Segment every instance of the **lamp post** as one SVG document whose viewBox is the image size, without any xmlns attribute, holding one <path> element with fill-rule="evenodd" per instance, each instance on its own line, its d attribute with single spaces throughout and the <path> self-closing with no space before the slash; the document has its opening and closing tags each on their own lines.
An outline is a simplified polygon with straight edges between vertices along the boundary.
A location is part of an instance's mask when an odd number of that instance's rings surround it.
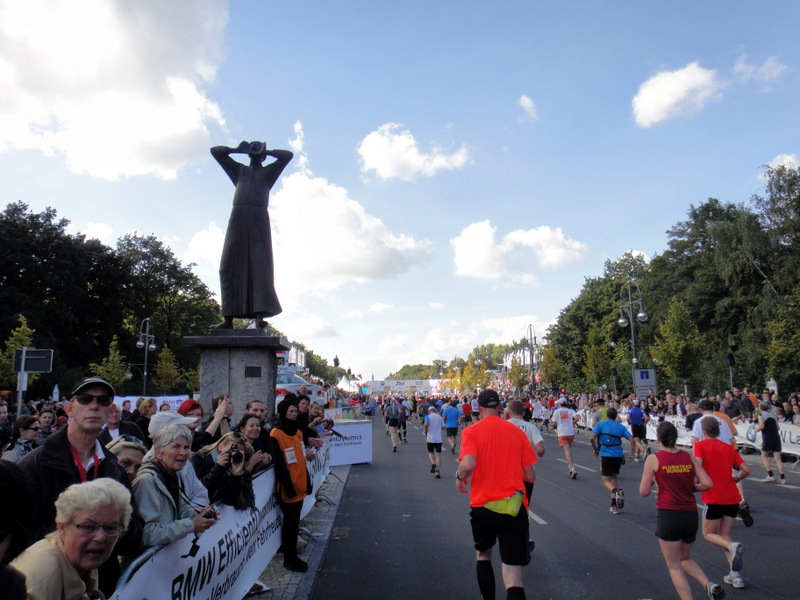
<svg viewBox="0 0 800 600">
<path fill-rule="evenodd" d="M 148 351 L 153 351 L 157 348 L 154 342 L 155 336 L 152 332 L 152 326 L 150 318 L 145 318 L 140 325 L 139 338 L 136 344 L 137 348 L 144 350 L 144 358 L 142 374 L 143 383 L 142 384 L 142 395 L 146 396 L 147 373 L 148 359 Z"/>
<path fill-rule="evenodd" d="M 628 279 L 626 283 L 628 295 L 628 302 L 619 306 L 620 314 L 617 324 L 622 328 L 630 326 L 632 355 L 632 362 L 633 392 L 636 393 L 636 383 L 635 372 L 638 362 L 638 358 L 636 350 L 635 321 L 642 323 L 647 321 L 648 315 L 645 311 L 641 291 L 637 283 L 632 279 Z M 636 288 L 638 298 L 633 298 L 632 283 Z M 638 311 L 634 315 L 634 310 Z"/>
<path fill-rule="evenodd" d="M 527 331 L 528 346 L 530 354 L 530 391 L 532 392 L 535 387 L 535 374 L 538 367 L 538 352 L 539 346 L 537 342 L 537 338 L 535 328 L 532 324 L 529 324 Z"/>
</svg>

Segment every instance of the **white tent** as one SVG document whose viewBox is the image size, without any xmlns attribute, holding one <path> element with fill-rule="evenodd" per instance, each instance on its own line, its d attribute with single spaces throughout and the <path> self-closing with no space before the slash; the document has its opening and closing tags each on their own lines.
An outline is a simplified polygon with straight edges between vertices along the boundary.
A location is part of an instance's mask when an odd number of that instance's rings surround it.
<svg viewBox="0 0 800 600">
<path fill-rule="evenodd" d="M 358 392 L 361 390 L 359 383 L 356 381 L 351 382 L 347 377 L 343 375 L 339 381 L 336 387 L 347 392 L 353 393 Z"/>
</svg>

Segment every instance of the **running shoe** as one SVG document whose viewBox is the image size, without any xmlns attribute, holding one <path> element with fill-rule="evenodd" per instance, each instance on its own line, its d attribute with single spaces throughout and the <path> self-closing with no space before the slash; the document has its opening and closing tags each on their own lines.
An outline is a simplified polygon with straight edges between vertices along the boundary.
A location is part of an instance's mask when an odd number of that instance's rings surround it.
<svg viewBox="0 0 800 600">
<path fill-rule="evenodd" d="M 616 504 L 617 508 L 621 510 L 625 506 L 624 496 L 624 492 L 621 488 L 617 488 L 615 492 L 615 496 Z"/>
<path fill-rule="evenodd" d="M 741 519 L 746 527 L 752 527 L 754 520 L 750 513 L 750 509 L 749 504 L 744 501 L 742 501 L 739 506 L 738 514 Z"/>
<path fill-rule="evenodd" d="M 766 483 L 775 482 L 776 480 L 774 476 L 768 476 L 760 480 L 761 482 Z"/>
<path fill-rule="evenodd" d="M 724 589 L 716 583 L 710 582 L 707 585 L 707 590 L 708 598 L 712 600 L 725 600 L 726 596 Z"/>
<path fill-rule="evenodd" d="M 729 551 L 731 556 L 730 566 L 732 572 L 736 572 L 740 571 L 743 565 L 742 557 L 744 550 L 744 544 L 737 542 L 731 542 L 729 547 Z"/>
<path fill-rule="evenodd" d="M 649 445 L 646 447 L 645 456 L 649 456 L 652 452 L 652 451 Z"/>
<path fill-rule="evenodd" d="M 439 470 L 436 470 L 435 473 L 435 478 L 441 478 Z"/>
<path fill-rule="evenodd" d="M 570 478 L 572 479 L 576 479 L 577 477 L 577 471 L 574 469 L 570 469 L 569 474 Z"/>
<path fill-rule="evenodd" d="M 432 464 L 430 469 L 430 473 L 435 473 L 436 469 L 435 465 L 433 464 Z"/>
<path fill-rule="evenodd" d="M 786 479 L 782 477 L 779 481 L 778 483 L 782 485 L 785 485 L 786 483 Z"/>
<path fill-rule="evenodd" d="M 393 448 L 393 452 L 397 452 L 397 445 L 394 445 Z"/>
<path fill-rule="evenodd" d="M 451 454 L 455 454 L 455 448 L 453 445 L 451 448 Z"/>
<path fill-rule="evenodd" d="M 621 512 L 619 507 L 617 506 L 612 505 L 609 510 L 611 514 L 618 514 Z"/>
<path fill-rule="evenodd" d="M 735 571 L 731 572 L 722 579 L 725 583 L 730 585 L 735 588 L 740 589 L 744 588 L 745 585 L 739 573 Z"/>
</svg>

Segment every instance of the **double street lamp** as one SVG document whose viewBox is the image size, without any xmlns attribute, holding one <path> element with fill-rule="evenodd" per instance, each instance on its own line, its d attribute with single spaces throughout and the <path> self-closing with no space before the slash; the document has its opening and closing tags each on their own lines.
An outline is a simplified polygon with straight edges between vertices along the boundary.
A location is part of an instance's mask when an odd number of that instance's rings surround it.
<svg viewBox="0 0 800 600">
<path fill-rule="evenodd" d="M 628 279 L 626 283 L 628 295 L 628 302 L 619 306 L 620 316 L 616 323 L 622 328 L 630 326 L 633 372 L 633 387 L 634 394 L 636 389 L 636 375 L 635 371 L 638 364 L 638 356 L 636 350 L 635 321 L 642 323 L 647 321 L 648 315 L 645 311 L 641 291 L 636 281 L 632 279 Z M 633 297 L 632 283 L 636 287 L 637 298 Z"/>
<path fill-rule="evenodd" d="M 144 350 L 144 358 L 142 374 L 142 396 L 146 396 L 147 373 L 148 361 L 148 351 L 156 351 L 156 346 L 154 342 L 155 336 L 152 332 L 152 326 L 150 318 L 145 318 L 140 325 L 139 338 L 136 344 L 137 348 Z"/>
</svg>

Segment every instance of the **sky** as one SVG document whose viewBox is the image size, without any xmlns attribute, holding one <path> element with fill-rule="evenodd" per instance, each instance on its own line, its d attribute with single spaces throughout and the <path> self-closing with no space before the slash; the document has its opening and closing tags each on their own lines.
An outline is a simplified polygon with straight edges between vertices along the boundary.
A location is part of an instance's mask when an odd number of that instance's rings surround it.
<svg viewBox="0 0 800 600">
<path fill-rule="evenodd" d="M 764 165 L 800 162 L 800 45 L 797 41 L 800 2 L 643 2 L 630 0 L 567 2 L 440 0 L 396 3 L 361 0 L 277 2 L 269 0 L 81 0 L 0 0 L 0 173 L 4 205 L 21 200 L 37 213 L 49 206 L 71 221 L 69 230 L 111 245 L 128 232 L 157 236 L 216 293 L 219 261 L 233 194 L 232 183 L 209 154 L 209 147 L 258 140 L 295 154 L 270 196 L 277 292 L 284 311 L 269 321 L 287 336 L 366 379 L 381 379 L 405 365 L 464 357 L 478 344 L 510 344 L 523 338 L 532 324 L 539 341 L 589 277 L 602 276 L 604 264 L 632 250 L 649 258 L 667 249 L 667 231 L 707 198 L 741 204 L 764 191 Z"/>
</svg>

